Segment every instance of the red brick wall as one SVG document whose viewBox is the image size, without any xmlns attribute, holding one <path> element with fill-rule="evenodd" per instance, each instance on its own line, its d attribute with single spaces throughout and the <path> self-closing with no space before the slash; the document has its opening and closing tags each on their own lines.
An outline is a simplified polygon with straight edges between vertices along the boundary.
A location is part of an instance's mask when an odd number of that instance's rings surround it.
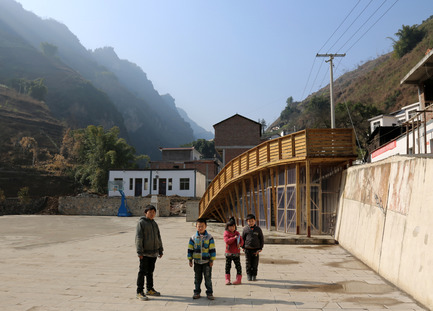
<svg viewBox="0 0 433 311">
<path fill-rule="evenodd" d="M 260 124 L 237 115 L 214 126 L 215 130 L 215 146 L 255 146 L 260 143 L 261 131 L 261 126 Z"/>
<path fill-rule="evenodd" d="M 238 115 L 234 116 L 215 125 L 214 124 L 215 134 L 215 147 L 223 158 L 223 163 L 226 164 L 231 160 L 246 151 L 260 144 L 261 142 L 261 124 L 258 123 Z M 224 152 L 220 151 L 224 148 Z M 226 148 L 228 147 L 235 147 L 233 148 Z"/>
</svg>

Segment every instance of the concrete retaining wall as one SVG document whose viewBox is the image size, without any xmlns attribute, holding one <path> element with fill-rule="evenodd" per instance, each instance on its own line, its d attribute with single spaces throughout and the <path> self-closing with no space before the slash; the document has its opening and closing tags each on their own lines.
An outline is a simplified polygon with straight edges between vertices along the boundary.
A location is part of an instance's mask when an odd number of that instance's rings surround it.
<svg viewBox="0 0 433 311">
<path fill-rule="evenodd" d="M 412 296 L 427 307 L 433 310 L 433 181 L 433 159 L 395 156 L 386 160 L 371 164 L 351 167 L 345 172 L 346 176 L 342 181 L 337 222 L 335 236 L 341 246 L 357 257 L 386 279 Z"/>
</svg>

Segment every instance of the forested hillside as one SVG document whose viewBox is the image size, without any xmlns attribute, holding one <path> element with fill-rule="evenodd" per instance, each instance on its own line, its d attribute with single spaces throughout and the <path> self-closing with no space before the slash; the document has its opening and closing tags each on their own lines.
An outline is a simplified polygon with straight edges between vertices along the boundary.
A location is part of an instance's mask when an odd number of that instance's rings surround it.
<svg viewBox="0 0 433 311">
<path fill-rule="evenodd" d="M 403 25 L 401 29 L 396 29 L 396 39 L 394 39 L 394 51 L 364 63 L 355 70 L 345 73 L 334 81 L 334 97 L 336 121 L 336 127 L 354 127 L 359 139 L 362 150 L 369 135 L 369 124 L 368 119 L 376 115 L 397 111 L 402 107 L 418 101 L 417 87 L 410 85 L 400 85 L 400 82 L 409 71 L 415 65 L 424 57 L 427 50 L 433 48 L 433 19 L 431 17 L 419 25 Z M 268 128 L 267 135 L 285 130 L 289 132 L 306 128 L 325 127 L 330 127 L 330 113 L 329 85 L 310 95 L 301 102 L 296 102 L 289 96 L 286 107 L 281 113 L 279 118 Z"/>
</svg>

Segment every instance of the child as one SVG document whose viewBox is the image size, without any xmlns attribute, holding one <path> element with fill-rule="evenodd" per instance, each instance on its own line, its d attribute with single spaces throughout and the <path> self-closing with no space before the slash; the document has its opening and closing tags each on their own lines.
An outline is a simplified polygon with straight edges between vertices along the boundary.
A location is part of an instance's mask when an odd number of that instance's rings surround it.
<svg viewBox="0 0 433 311">
<path fill-rule="evenodd" d="M 232 283 L 235 285 L 241 284 L 242 274 L 242 270 L 240 260 L 240 248 L 243 244 L 243 240 L 238 231 L 236 231 L 236 225 L 234 217 L 231 217 L 226 225 L 224 235 L 224 240 L 226 244 L 225 257 L 226 255 L 225 276 L 225 285 L 231 285 L 230 277 L 231 263 L 233 261 L 235 265 L 237 273 L 236 280 Z"/>
<path fill-rule="evenodd" d="M 256 220 L 254 214 L 248 214 L 246 219 L 248 224 L 243 230 L 242 237 L 244 241 L 244 245 L 243 248 L 245 252 L 246 262 L 246 267 L 247 277 L 248 281 L 256 281 L 257 274 L 259 261 L 259 254 L 262 250 L 264 245 L 264 239 L 262 231 L 260 227 L 256 226 Z"/>
<path fill-rule="evenodd" d="M 137 299 L 144 300 L 148 300 L 146 294 L 149 296 L 160 296 L 160 293 L 154 289 L 153 278 L 153 274 L 157 257 L 162 258 L 163 254 L 163 246 L 158 225 L 154 220 L 156 213 L 156 208 L 152 205 L 146 205 L 144 212 L 146 216 L 140 218 L 137 225 L 135 241 L 137 254 L 140 262 L 137 280 Z M 146 286 L 147 290 L 145 295 L 144 291 L 144 287 L 145 279 L 147 280 Z"/>
<path fill-rule="evenodd" d="M 213 263 L 216 257 L 215 243 L 213 237 L 206 231 L 207 223 L 205 219 L 199 218 L 196 222 L 197 231 L 189 240 L 187 256 L 188 258 L 190 267 L 192 267 L 194 262 L 194 269 L 195 277 L 194 281 L 195 285 L 193 299 L 197 299 L 200 298 L 202 280 L 204 275 L 207 299 L 214 300 L 211 276 Z"/>
</svg>

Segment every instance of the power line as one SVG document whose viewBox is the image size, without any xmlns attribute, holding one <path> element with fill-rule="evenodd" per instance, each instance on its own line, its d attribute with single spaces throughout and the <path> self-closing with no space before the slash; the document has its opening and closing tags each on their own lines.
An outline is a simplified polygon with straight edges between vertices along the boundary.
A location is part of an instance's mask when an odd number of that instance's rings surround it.
<svg viewBox="0 0 433 311">
<path fill-rule="evenodd" d="M 363 38 L 365 34 L 367 34 L 370 30 L 379 20 L 383 18 L 384 15 L 388 13 L 388 11 L 400 0 L 396 0 L 383 14 L 379 17 L 379 19 L 374 22 L 366 31 L 354 44 L 352 44 L 346 52 L 346 53 L 355 45 Z"/>
<path fill-rule="evenodd" d="M 331 35 L 319 50 L 319 52 L 321 51 L 323 47 L 327 44 L 334 35 L 337 32 L 347 19 L 352 13 L 362 0 L 358 0 L 358 1 L 346 16 L 340 24 L 334 31 Z M 315 57 L 312 64 L 303 92 L 300 100 L 303 100 L 305 94 L 305 90 L 306 90 L 309 83 L 312 72 L 316 61 L 316 57 Z M 312 88 L 313 88 L 321 67 L 323 63 L 322 62 L 320 66 L 313 83 L 312 84 L 309 94 L 311 94 Z M 323 82 L 324 78 L 322 81 L 322 85 L 323 83 Z"/>
<path fill-rule="evenodd" d="M 362 0 L 358 0 L 358 1 L 348 14 L 346 16 L 340 24 L 332 34 L 323 45 L 319 50 L 319 53 L 325 45 L 326 45 L 333 36 L 339 29 L 351 14 L 361 1 Z"/>
<path fill-rule="evenodd" d="M 355 22 L 363 13 L 372 2 L 374 0 L 370 0 L 370 1 L 358 15 L 355 19 L 343 33 L 331 47 L 329 48 L 327 53 L 329 53 L 329 49 L 330 51 L 335 45 L 344 35 L 350 28 Z"/>
<path fill-rule="evenodd" d="M 335 114 L 334 110 L 333 93 L 333 61 L 334 57 L 343 57 L 347 54 L 317 54 L 316 57 L 329 57 L 329 59 L 330 60 L 326 61 L 330 63 L 330 95 L 331 123 L 331 128 L 335 128 Z"/>
<path fill-rule="evenodd" d="M 355 32 L 341 47 L 338 51 L 341 51 L 346 44 L 358 33 L 361 29 L 376 13 L 387 1 L 388 0 L 384 0 L 382 3 L 370 16 Z"/>
<path fill-rule="evenodd" d="M 316 57 L 315 57 L 313 62 L 308 76 L 307 81 L 304 88 L 300 101 L 301 100 L 304 98 L 305 91 L 309 82 L 311 74 L 313 70 L 314 65 L 316 60 Z"/>
</svg>

